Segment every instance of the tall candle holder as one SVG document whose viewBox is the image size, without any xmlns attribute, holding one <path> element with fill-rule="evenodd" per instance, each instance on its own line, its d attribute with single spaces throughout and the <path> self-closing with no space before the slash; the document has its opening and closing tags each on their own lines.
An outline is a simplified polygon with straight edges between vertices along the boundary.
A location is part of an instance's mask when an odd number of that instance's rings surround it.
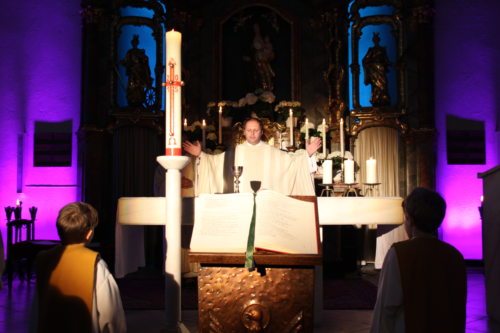
<svg viewBox="0 0 500 333">
<path fill-rule="evenodd" d="M 8 222 L 10 222 L 12 218 L 12 214 L 14 211 L 14 207 L 8 206 L 6 208 L 5 206 L 6 217 Z"/>
<path fill-rule="evenodd" d="M 14 216 L 16 220 L 17 220 L 21 219 L 22 213 L 22 207 L 21 205 L 14 207 Z"/>
<path fill-rule="evenodd" d="M 30 216 L 32 221 L 35 221 L 37 213 L 38 208 L 34 206 L 30 207 L 29 210 Z"/>
<path fill-rule="evenodd" d="M 381 184 L 382 183 L 362 183 L 367 187 L 365 191 L 365 196 L 369 197 L 373 197 L 374 195 L 374 191 L 377 190 L 378 192 L 378 188 L 376 188 L 377 186 Z"/>
</svg>

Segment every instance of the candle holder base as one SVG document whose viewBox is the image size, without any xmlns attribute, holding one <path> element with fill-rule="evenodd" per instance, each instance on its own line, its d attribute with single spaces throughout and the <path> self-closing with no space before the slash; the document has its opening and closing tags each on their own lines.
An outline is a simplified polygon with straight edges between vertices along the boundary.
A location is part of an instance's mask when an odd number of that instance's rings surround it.
<svg viewBox="0 0 500 333">
<path fill-rule="evenodd" d="M 377 186 L 381 184 L 382 183 L 363 183 L 363 185 L 368 186 L 366 187 L 364 195 L 366 196 L 373 197 L 374 195 L 374 191 L 377 190 L 378 192 L 378 190 Z"/>
<path fill-rule="evenodd" d="M 356 183 L 346 183 L 344 184 L 348 187 L 347 188 L 344 192 L 342 196 L 345 197 L 353 196 L 356 197 L 358 196 L 358 194 L 357 190 L 353 187 L 358 184 Z M 354 195 L 351 195 L 352 194 Z"/>
<path fill-rule="evenodd" d="M 320 196 L 323 197 L 329 197 L 334 196 L 334 189 L 333 184 L 326 184 L 320 183 L 322 184 L 317 184 L 321 187 L 324 187 L 321 192 Z"/>
<path fill-rule="evenodd" d="M 294 152 L 298 149 L 294 146 L 287 146 L 286 149 L 288 152 Z"/>
</svg>

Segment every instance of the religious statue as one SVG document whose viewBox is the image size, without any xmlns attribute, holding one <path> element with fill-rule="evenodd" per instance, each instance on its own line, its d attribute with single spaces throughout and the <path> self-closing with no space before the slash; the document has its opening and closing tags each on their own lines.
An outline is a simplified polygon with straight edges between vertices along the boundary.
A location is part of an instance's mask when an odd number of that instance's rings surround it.
<svg viewBox="0 0 500 333">
<path fill-rule="evenodd" d="M 386 52 L 386 48 L 379 45 L 380 40 L 379 33 L 373 33 L 373 37 L 372 39 L 374 46 L 370 47 L 362 61 L 365 79 L 364 80 L 365 85 L 371 85 L 371 97 L 370 101 L 373 106 L 386 106 L 390 104 L 390 98 L 388 90 L 388 84 L 387 73 L 389 70 L 390 62 Z"/>
<path fill-rule="evenodd" d="M 274 80 L 275 74 L 271 66 L 271 62 L 273 61 L 275 56 L 272 44 L 268 36 L 263 37 L 258 23 L 253 24 L 254 36 L 252 44 L 253 54 L 253 58 L 255 66 L 256 88 L 258 88 L 269 91 L 273 91 L 274 87 Z"/>
<path fill-rule="evenodd" d="M 150 87 L 151 89 L 152 81 L 149 64 L 149 59 L 144 49 L 138 49 L 139 39 L 139 35 L 134 35 L 131 42 L 132 48 L 128 50 L 124 58 L 120 63 L 125 66 L 128 79 L 127 90 L 126 95 L 129 106 L 141 106 L 146 100 L 146 92 Z"/>
</svg>

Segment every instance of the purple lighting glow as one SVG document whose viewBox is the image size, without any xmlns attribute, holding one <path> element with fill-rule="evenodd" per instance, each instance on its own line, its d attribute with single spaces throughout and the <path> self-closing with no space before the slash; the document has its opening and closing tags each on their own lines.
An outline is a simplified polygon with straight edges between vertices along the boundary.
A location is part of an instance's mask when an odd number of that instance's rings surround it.
<svg viewBox="0 0 500 333">
<path fill-rule="evenodd" d="M 437 189 L 447 201 L 447 213 L 442 229 L 443 239 L 458 248 L 466 259 L 482 259 L 481 221 L 478 210 L 482 193 L 482 182 L 476 175 L 498 165 L 498 149 L 494 126 L 495 122 L 495 111 L 499 106 L 496 99 L 499 77 L 495 70 L 499 57 L 499 44 L 493 46 L 497 33 L 495 13 L 500 9 L 500 3 L 491 0 L 471 4 L 465 1 L 449 2 L 436 2 L 435 33 L 435 72 L 436 76 L 435 93 L 436 126 L 438 131 Z M 448 165 L 446 158 L 446 115 L 452 115 L 484 122 L 485 126 L 486 165 Z"/>
<path fill-rule="evenodd" d="M 2 179 L 2 189 L 0 193 L 0 205 L 3 207 L 15 205 L 16 199 L 21 198 L 23 202 L 23 218 L 29 218 L 28 208 L 32 206 L 38 207 L 35 237 L 39 239 L 57 239 L 55 222 L 58 211 L 65 204 L 79 199 L 77 172 L 77 143 L 75 134 L 79 125 L 80 111 L 81 59 L 81 32 L 80 1 L 49 1 L 2 2 L 0 37 L 5 48 L 0 55 L 0 119 L 0 145 L 2 154 L 0 156 L 0 179 Z M 71 167 L 33 167 L 34 134 L 34 125 L 36 121 L 57 122 L 71 120 L 73 124 Z M 6 232 L 4 223 L 0 223 L 0 229 L 5 240 Z"/>
</svg>

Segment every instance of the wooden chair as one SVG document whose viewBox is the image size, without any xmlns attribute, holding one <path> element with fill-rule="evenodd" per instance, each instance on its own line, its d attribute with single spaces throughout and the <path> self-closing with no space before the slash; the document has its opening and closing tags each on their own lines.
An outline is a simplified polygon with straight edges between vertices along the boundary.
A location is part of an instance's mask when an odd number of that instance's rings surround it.
<svg viewBox="0 0 500 333">
<path fill-rule="evenodd" d="M 31 277 L 31 268 L 37 253 L 43 250 L 48 249 L 60 243 L 59 241 L 53 240 L 35 240 L 34 237 L 35 232 L 34 227 L 35 227 L 34 220 L 21 219 L 17 219 L 7 223 L 7 256 L 6 267 L 9 290 L 12 286 L 12 282 L 16 269 L 21 279 L 25 277 L 28 282 Z"/>
</svg>

